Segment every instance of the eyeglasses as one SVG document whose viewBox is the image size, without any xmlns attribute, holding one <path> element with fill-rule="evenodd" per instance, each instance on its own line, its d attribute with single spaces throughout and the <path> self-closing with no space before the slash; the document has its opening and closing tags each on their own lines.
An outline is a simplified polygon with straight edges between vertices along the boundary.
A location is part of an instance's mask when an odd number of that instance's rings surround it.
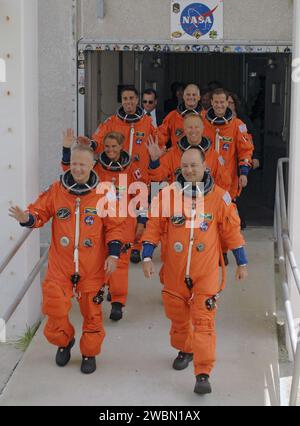
<svg viewBox="0 0 300 426">
<path fill-rule="evenodd" d="M 147 104 L 147 103 L 151 105 L 152 104 L 155 102 L 152 100 L 143 100 L 142 102 L 143 104 Z"/>
</svg>

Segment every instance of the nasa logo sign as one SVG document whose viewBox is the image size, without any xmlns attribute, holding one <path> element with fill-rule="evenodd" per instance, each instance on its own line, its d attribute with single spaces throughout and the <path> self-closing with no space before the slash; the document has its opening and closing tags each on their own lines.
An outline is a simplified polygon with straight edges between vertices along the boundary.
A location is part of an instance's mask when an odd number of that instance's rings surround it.
<svg viewBox="0 0 300 426">
<path fill-rule="evenodd" d="M 210 10 L 210 8 L 204 4 L 200 3 L 192 3 L 185 8 L 182 13 L 180 20 L 182 28 L 186 34 L 188 34 L 193 37 L 199 38 L 203 35 L 207 34 L 212 28 L 214 23 L 214 18 L 213 14 L 214 10 Z"/>
<path fill-rule="evenodd" d="M 178 38 L 180 33 L 181 40 L 202 39 L 209 39 L 211 40 L 223 38 L 223 0 L 204 0 L 201 2 L 191 2 L 187 0 L 182 0 L 177 2 L 180 6 L 180 13 L 171 13 L 171 35 Z"/>
</svg>

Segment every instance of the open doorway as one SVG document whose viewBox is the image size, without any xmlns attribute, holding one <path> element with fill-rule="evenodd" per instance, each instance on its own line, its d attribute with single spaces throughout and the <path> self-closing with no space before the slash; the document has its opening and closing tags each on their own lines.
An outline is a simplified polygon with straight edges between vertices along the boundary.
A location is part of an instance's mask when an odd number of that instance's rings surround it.
<svg viewBox="0 0 300 426">
<path fill-rule="evenodd" d="M 86 51 L 86 60 L 84 114 L 84 132 L 89 136 L 93 133 L 98 124 L 114 113 L 119 105 L 118 88 L 125 84 L 133 84 L 140 92 L 152 86 L 158 93 L 158 108 L 164 110 L 164 101 L 171 96 L 170 87 L 173 81 L 190 82 L 196 83 L 202 90 L 211 81 L 217 80 L 228 90 L 237 94 L 241 100 L 244 112 L 250 117 L 259 137 L 260 149 L 260 167 L 250 173 L 248 186 L 239 199 L 239 208 L 241 215 L 245 218 L 248 225 L 272 225 L 277 159 L 288 154 L 290 110 L 290 91 L 291 53 L 244 53 L 240 54 L 224 53 L 160 52 L 122 51 Z"/>
</svg>

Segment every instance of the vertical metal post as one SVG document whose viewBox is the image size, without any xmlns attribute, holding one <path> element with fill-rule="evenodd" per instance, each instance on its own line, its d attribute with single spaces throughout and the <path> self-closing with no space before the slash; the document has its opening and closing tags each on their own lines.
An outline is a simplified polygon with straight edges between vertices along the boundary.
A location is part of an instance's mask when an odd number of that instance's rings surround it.
<svg viewBox="0 0 300 426">
<path fill-rule="evenodd" d="M 292 406 L 296 406 L 297 402 L 297 397 L 299 386 L 300 365 L 300 342 L 298 337 L 298 340 L 296 352 L 294 361 L 294 365 L 291 388 L 289 405 Z"/>
</svg>

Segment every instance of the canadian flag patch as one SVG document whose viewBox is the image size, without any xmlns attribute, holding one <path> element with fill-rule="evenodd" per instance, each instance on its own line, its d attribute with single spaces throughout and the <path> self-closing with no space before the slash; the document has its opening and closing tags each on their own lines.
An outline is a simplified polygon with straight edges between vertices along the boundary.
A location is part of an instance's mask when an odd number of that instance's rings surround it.
<svg viewBox="0 0 300 426">
<path fill-rule="evenodd" d="M 140 170 L 141 169 L 136 169 L 134 172 L 134 176 L 136 180 L 140 180 L 142 176 L 142 174 Z"/>
</svg>

